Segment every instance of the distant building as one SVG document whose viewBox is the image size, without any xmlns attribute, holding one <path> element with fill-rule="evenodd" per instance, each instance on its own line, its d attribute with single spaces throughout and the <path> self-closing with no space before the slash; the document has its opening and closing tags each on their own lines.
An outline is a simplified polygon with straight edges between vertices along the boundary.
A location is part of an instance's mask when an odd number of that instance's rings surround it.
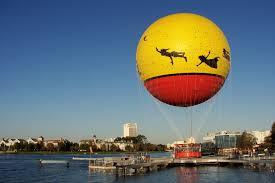
<svg viewBox="0 0 275 183">
<path fill-rule="evenodd" d="M 6 146 L 12 146 L 16 143 L 20 143 L 20 140 L 18 139 L 8 139 L 9 145 Z"/>
<path fill-rule="evenodd" d="M 196 143 L 195 139 L 193 138 L 195 137 L 190 137 L 184 140 L 182 140 L 174 141 L 171 145 L 169 142 L 166 146 L 168 149 L 173 148 L 174 148 L 176 144 L 183 144 Z"/>
<path fill-rule="evenodd" d="M 61 137 L 59 141 L 58 139 L 56 140 L 45 140 L 44 142 L 44 146 L 47 147 L 49 143 L 50 144 L 53 144 L 54 147 L 58 147 L 59 142 L 60 143 L 63 143 L 64 141 L 63 137 L 62 139 Z"/>
<path fill-rule="evenodd" d="M 25 141 L 29 144 L 38 144 L 36 143 L 41 142 L 41 144 L 44 140 L 44 137 L 41 136 L 36 139 L 34 138 L 29 138 Z"/>
<path fill-rule="evenodd" d="M 113 143 L 115 139 L 116 138 L 110 138 L 103 140 L 106 142 Z"/>
<path fill-rule="evenodd" d="M 114 143 L 120 150 L 125 151 L 126 151 L 126 147 L 128 146 L 132 148 L 134 147 L 133 143 L 121 142 L 116 142 L 118 143 Z"/>
<path fill-rule="evenodd" d="M 0 142 L 0 147 L 2 145 L 6 145 L 7 142 L 8 144 L 8 140 L 4 138 L 2 138 L 2 140 Z"/>
<path fill-rule="evenodd" d="M 79 143 L 79 145 L 86 144 L 90 145 L 92 142 L 91 140 L 80 140 Z"/>
<path fill-rule="evenodd" d="M 211 142 L 215 143 L 218 148 L 236 148 L 237 138 L 242 135 L 241 134 L 240 132 L 236 132 L 220 131 L 221 132 L 213 133 L 207 133 L 207 136 L 203 137 L 203 143 Z M 251 134 L 256 138 L 257 144 L 260 144 L 264 142 L 265 137 L 269 136 L 272 133 L 268 130 L 264 131 L 254 131 L 246 132 Z"/>
<path fill-rule="evenodd" d="M 38 142 L 38 140 L 34 138 L 29 138 L 26 140 L 28 144 L 37 144 Z"/>
<path fill-rule="evenodd" d="M 235 148 L 237 144 L 237 140 L 239 136 L 240 137 L 241 134 L 238 132 L 233 133 L 231 132 L 223 131 L 221 132 L 216 134 L 215 137 L 215 143 L 217 148 Z"/>
<path fill-rule="evenodd" d="M 210 132 L 212 133 L 207 133 L 207 136 L 204 136 L 203 139 L 203 143 L 213 143 L 215 144 L 217 148 L 235 148 L 237 144 L 237 141 L 238 137 L 242 134 L 239 132 L 235 132 L 222 131 L 218 132 L 214 132 L 216 133 Z"/>
<path fill-rule="evenodd" d="M 266 137 L 270 135 L 272 133 L 268 130 L 264 131 L 253 131 L 247 132 L 251 134 L 256 138 L 257 144 L 260 144 L 264 142 L 265 138 Z"/>
<path fill-rule="evenodd" d="M 123 137 L 136 137 L 138 133 L 137 130 L 137 123 L 127 123 L 123 125 Z"/>
<path fill-rule="evenodd" d="M 0 141 L 0 145 L 4 145 L 8 147 L 15 145 L 17 143 L 22 143 L 26 141 L 23 139 L 10 139 L 12 138 L 4 139 L 4 138 Z"/>
<path fill-rule="evenodd" d="M 215 137 L 216 133 L 207 133 L 207 136 L 203 137 L 203 143 L 215 143 Z"/>
</svg>

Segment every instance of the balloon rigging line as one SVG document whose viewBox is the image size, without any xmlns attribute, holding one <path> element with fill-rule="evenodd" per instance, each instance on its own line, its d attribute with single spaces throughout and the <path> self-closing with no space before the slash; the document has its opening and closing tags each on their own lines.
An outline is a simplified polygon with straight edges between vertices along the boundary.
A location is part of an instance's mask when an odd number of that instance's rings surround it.
<svg viewBox="0 0 275 183">
<path fill-rule="evenodd" d="M 199 135 L 203 127 L 207 124 L 210 112 L 214 111 L 213 110 L 213 107 L 216 101 L 214 99 L 216 98 L 211 98 L 213 99 L 210 99 L 209 103 L 204 104 L 206 105 L 210 105 L 207 107 L 203 107 L 208 109 L 206 110 L 202 113 L 202 112 L 199 113 L 203 115 L 199 115 L 200 119 L 199 117 L 199 121 L 202 121 L 202 124 L 201 122 L 196 132 L 196 137 L 198 133 Z"/>
<path fill-rule="evenodd" d="M 178 139 L 182 139 L 183 138 L 179 131 L 179 130 L 176 126 L 173 120 L 171 120 L 168 114 L 161 108 L 160 103 L 161 102 L 159 102 L 155 99 L 153 99 L 153 100 L 156 105 L 158 109 L 164 117 L 168 123 L 171 129 L 175 132 Z"/>
</svg>

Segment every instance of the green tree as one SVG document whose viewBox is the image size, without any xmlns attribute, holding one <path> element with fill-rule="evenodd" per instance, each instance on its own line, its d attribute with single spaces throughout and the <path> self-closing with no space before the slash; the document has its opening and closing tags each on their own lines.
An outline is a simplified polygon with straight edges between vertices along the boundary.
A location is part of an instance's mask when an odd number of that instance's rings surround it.
<svg viewBox="0 0 275 183">
<path fill-rule="evenodd" d="M 43 142 L 38 142 L 36 145 L 37 151 L 39 151 L 43 150 L 44 146 Z"/>
<path fill-rule="evenodd" d="M 104 152 L 108 151 L 107 146 L 104 144 L 103 144 L 100 149 L 100 150 Z"/>
<path fill-rule="evenodd" d="M 148 143 L 146 144 L 145 144 L 147 151 L 157 151 L 158 149 L 157 145 L 149 143 Z"/>
<path fill-rule="evenodd" d="M 114 144 L 112 144 L 110 148 L 110 149 L 112 152 L 116 152 L 120 150 L 119 147 Z"/>
<path fill-rule="evenodd" d="M 2 151 L 6 151 L 6 147 L 7 148 L 4 144 L 1 144 L 0 149 Z"/>
<path fill-rule="evenodd" d="M 202 155 L 216 155 L 218 153 L 218 149 L 214 143 L 212 142 L 205 142 L 201 144 L 201 149 Z"/>
<path fill-rule="evenodd" d="M 32 143 L 28 143 L 30 144 L 27 144 L 25 148 L 26 150 L 31 152 L 32 151 L 36 151 L 37 149 L 37 145 Z"/>
<path fill-rule="evenodd" d="M 79 148 L 81 152 L 82 151 L 87 151 L 88 153 L 89 149 L 89 144 L 81 144 Z"/>
<path fill-rule="evenodd" d="M 59 143 L 58 146 L 59 151 L 70 151 L 71 147 L 73 144 L 73 143 L 68 140 L 64 140 L 64 141 Z"/>
<path fill-rule="evenodd" d="M 134 151 L 142 151 L 142 147 L 141 146 L 143 145 L 139 144 L 135 144 L 133 145 Z"/>
<path fill-rule="evenodd" d="M 89 147 L 92 147 L 92 151 L 95 152 L 99 151 L 99 149 L 96 144 L 93 144 Z"/>
<path fill-rule="evenodd" d="M 136 137 L 135 138 L 134 143 L 138 143 L 143 144 L 149 143 L 148 142 L 147 138 L 143 135 L 140 134 Z"/>
<path fill-rule="evenodd" d="M 55 151 L 56 149 L 53 143 L 48 143 L 47 146 L 47 150 L 51 152 Z"/>
<path fill-rule="evenodd" d="M 118 138 L 115 138 L 114 142 L 121 142 L 122 140 L 122 138 L 120 137 L 116 137 Z"/>
<path fill-rule="evenodd" d="M 13 149 L 14 147 L 14 150 L 20 151 L 24 151 L 25 147 L 26 149 L 27 143 L 26 141 L 20 141 L 18 144 L 18 142 L 14 144 Z"/>
<path fill-rule="evenodd" d="M 271 132 L 270 130 L 271 134 L 269 136 L 265 137 L 265 138 L 263 145 L 262 143 L 260 149 L 264 149 L 267 148 L 271 150 L 273 154 L 275 151 L 275 123 L 274 121 L 271 128 Z"/>
<path fill-rule="evenodd" d="M 57 151 L 65 151 L 65 146 L 64 142 L 59 142 L 58 144 Z"/>
<path fill-rule="evenodd" d="M 165 151 L 166 150 L 166 146 L 161 144 L 158 144 L 156 148 L 157 151 Z"/>
<path fill-rule="evenodd" d="M 75 152 L 79 151 L 79 144 L 77 143 L 73 143 L 71 147 L 70 145 L 70 150 L 71 152 Z"/>
<path fill-rule="evenodd" d="M 22 148 L 21 147 L 20 143 L 16 142 L 14 145 L 14 149 L 18 151 Z"/>
<path fill-rule="evenodd" d="M 272 148 L 271 146 L 272 152 L 275 152 L 275 122 L 273 122 L 271 130 L 271 140 Z"/>
<path fill-rule="evenodd" d="M 147 138 L 143 135 L 139 134 L 137 137 L 118 137 L 113 141 L 116 142 L 125 142 L 137 144 L 140 143 L 140 144 L 144 144 L 148 143 L 148 142 Z"/>
<path fill-rule="evenodd" d="M 132 146 L 128 145 L 125 146 L 125 151 L 129 152 L 133 152 L 134 150 L 134 148 Z"/>
<path fill-rule="evenodd" d="M 237 139 L 237 147 L 243 149 L 250 149 L 255 145 L 257 144 L 256 139 L 252 134 L 245 132 L 243 132 L 241 136 Z"/>
</svg>

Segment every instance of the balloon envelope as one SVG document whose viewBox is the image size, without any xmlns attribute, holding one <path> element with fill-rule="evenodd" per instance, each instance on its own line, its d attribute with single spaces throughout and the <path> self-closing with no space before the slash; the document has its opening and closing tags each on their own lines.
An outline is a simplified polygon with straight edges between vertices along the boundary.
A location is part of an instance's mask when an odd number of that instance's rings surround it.
<svg viewBox="0 0 275 183">
<path fill-rule="evenodd" d="M 187 13 L 180 13 L 178 14 L 169 15 L 158 20 L 148 27 L 142 36 L 139 42 L 136 53 L 137 69 L 140 78 L 147 90 L 156 98 L 164 103 L 176 106 L 184 106 L 184 107 L 196 105 L 206 101 L 216 94 L 222 87 L 227 77 L 230 70 L 230 48 L 226 38 L 218 26 L 208 19 L 199 15 Z"/>
</svg>

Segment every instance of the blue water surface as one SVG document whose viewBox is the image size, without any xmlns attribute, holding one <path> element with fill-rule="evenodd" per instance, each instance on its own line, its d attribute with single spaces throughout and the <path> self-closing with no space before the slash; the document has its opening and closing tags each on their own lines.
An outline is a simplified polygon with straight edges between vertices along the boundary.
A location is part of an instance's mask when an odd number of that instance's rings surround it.
<svg viewBox="0 0 275 183">
<path fill-rule="evenodd" d="M 231 183 L 240 182 L 255 182 L 259 183 L 270 182 L 275 182 L 275 174 L 269 171 L 255 171 L 241 167 L 224 167 L 212 166 L 190 167 L 180 167 L 168 168 L 157 171 L 153 171 L 147 174 L 131 176 L 117 176 L 112 173 L 106 173 L 95 171 L 89 171 L 87 161 L 72 161 L 73 154 L 69 155 L 47 155 L 25 154 L 0 154 L 0 182 L 6 183 L 35 182 L 64 182 L 68 183 L 81 182 L 130 182 L 134 183 L 141 182 L 159 182 L 157 183 L 166 182 L 185 182 L 189 183 L 194 182 L 233 182 Z M 39 165 L 39 159 L 50 160 L 69 160 L 71 166 L 67 167 L 63 164 L 48 164 L 41 167 Z M 170 155 L 166 153 L 153 153 L 151 157 L 168 156 Z M 110 155 L 92 155 L 92 157 L 115 156 L 122 156 L 119 154 L 114 154 Z M 74 155 L 80 157 L 91 157 L 88 155 Z"/>
</svg>

